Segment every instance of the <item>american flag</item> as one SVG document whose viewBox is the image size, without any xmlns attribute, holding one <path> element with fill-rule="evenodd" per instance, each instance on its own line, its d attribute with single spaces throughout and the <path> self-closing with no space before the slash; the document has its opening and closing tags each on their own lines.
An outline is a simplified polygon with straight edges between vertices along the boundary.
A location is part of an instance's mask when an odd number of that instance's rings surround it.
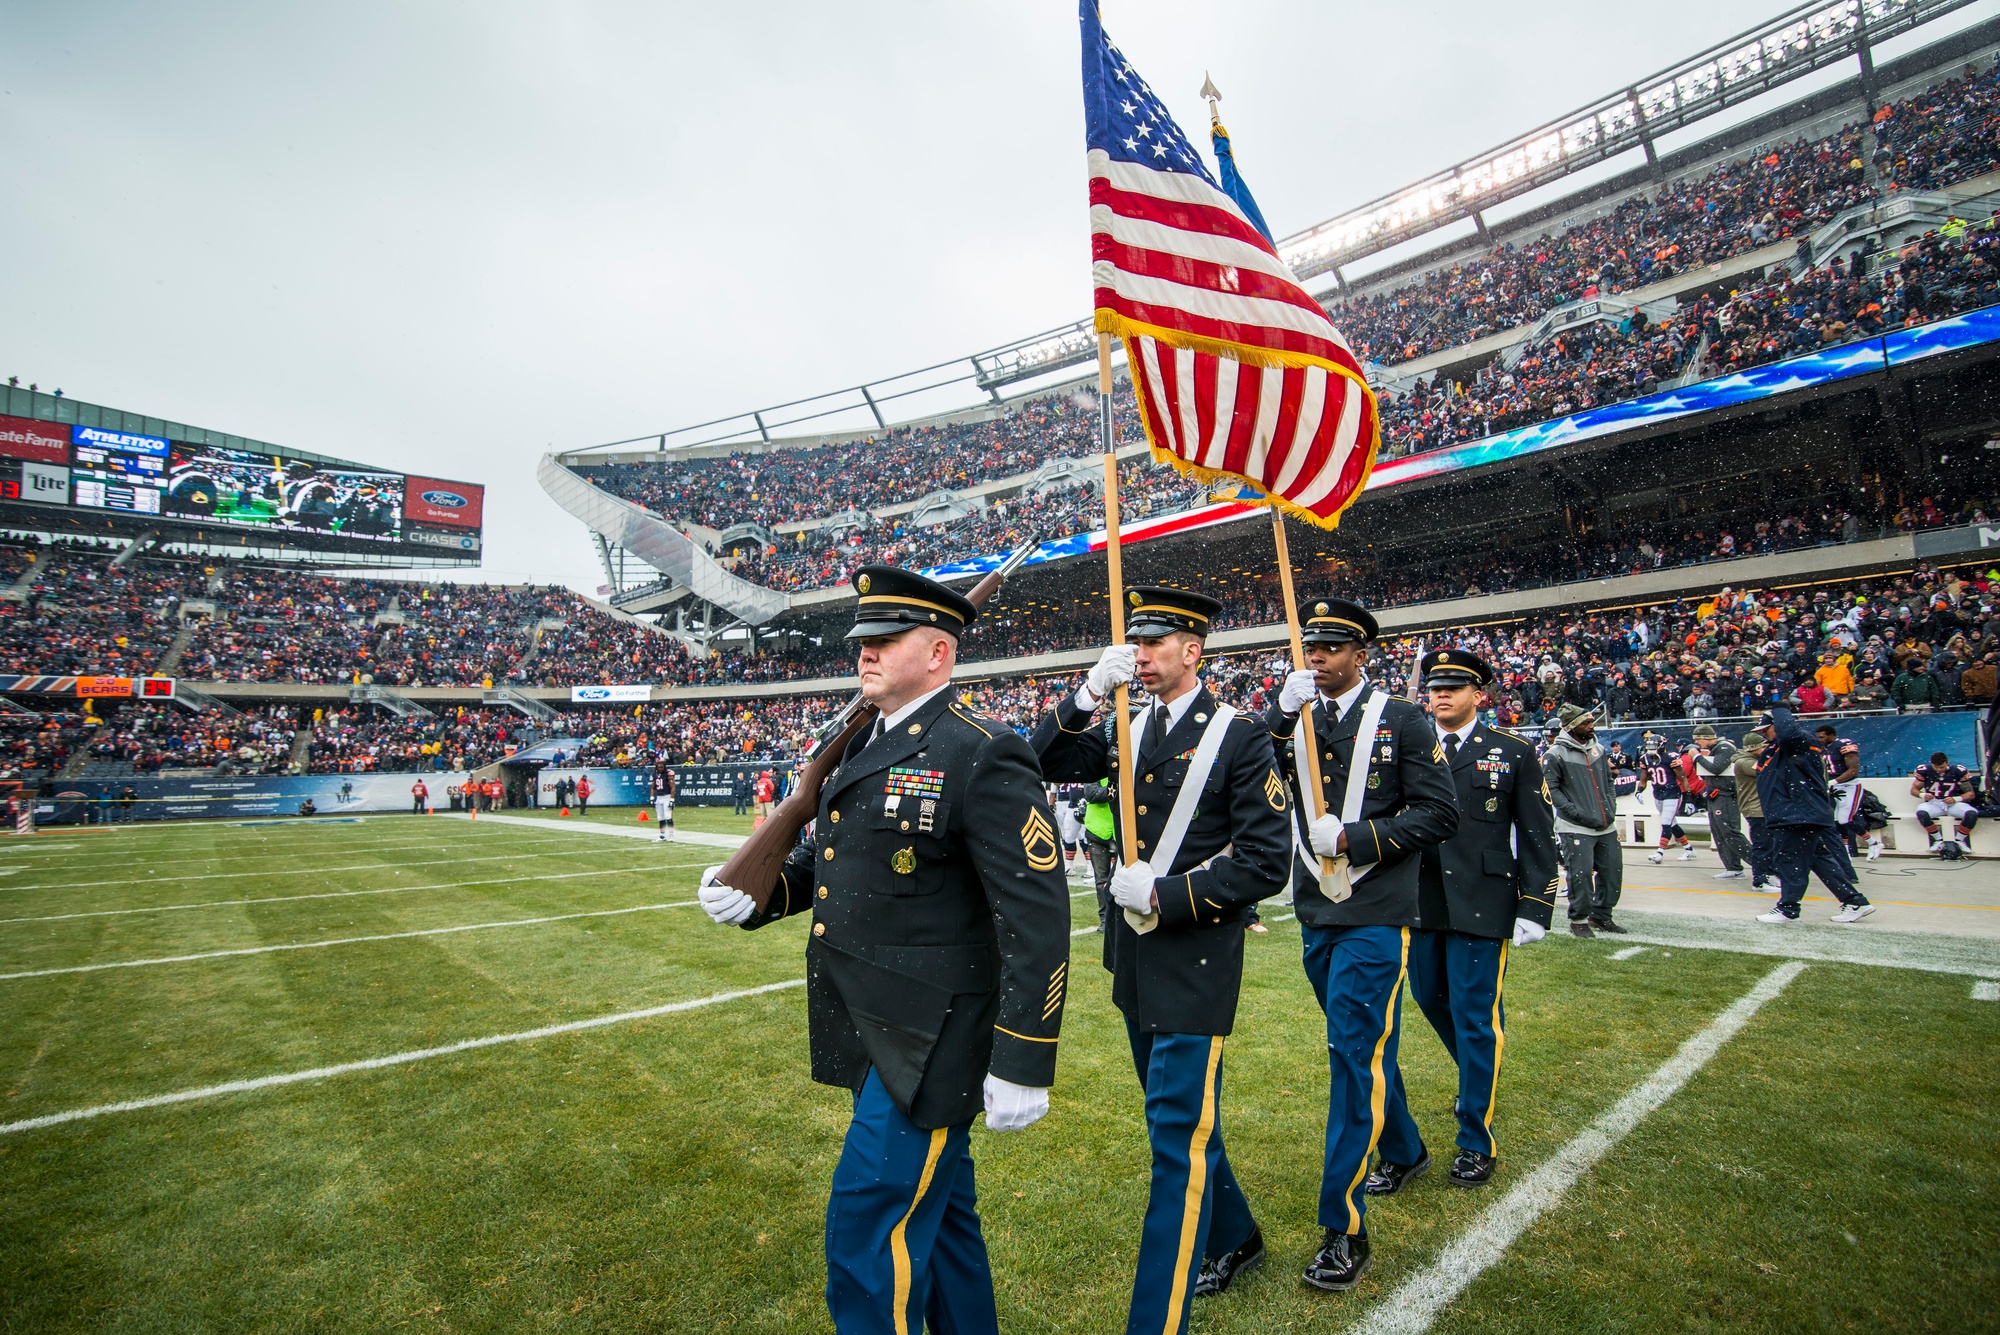
<svg viewBox="0 0 2000 1335">
<path fill-rule="evenodd" d="M 1202 478 L 1241 478 L 1302 519 L 1330 529 L 1363 487 L 1380 444 L 1376 403 L 1356 358 L 1319 304 L 1302 289 L 1273 246 L 1220 185 L 1166 109 L 1101 28 L 1095 0 L 1080 0 L 1097 330 L 1120 336 L 1154 456 Z"/>
</svg>

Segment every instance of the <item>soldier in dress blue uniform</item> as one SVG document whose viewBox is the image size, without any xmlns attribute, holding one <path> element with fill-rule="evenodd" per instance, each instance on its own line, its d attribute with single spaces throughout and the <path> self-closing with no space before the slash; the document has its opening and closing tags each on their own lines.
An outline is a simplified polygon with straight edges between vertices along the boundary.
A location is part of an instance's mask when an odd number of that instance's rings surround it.
<svg viewBox="0 0 2000 1335">
<path fill-rule="evenodd" d="M 1240 987 L 1247 925 L 1257 902 L 1284 890 L 1290 858 L 1287 798 L 1263 723 L 1218 704 L 1196 671 L 1210 625 L 1221 603 L 1178 588 L 1136 587 L 1127 591 L 1130 644 L 1107 647 L 1083 686 L 1043 719 L 1032 740 L 1045 772 L 1054 782 L 1129 782 L 1134 796 L 1138 861 L 1115 871 L 1104 956 L 1144 1094 L 1153 1173 L 1126 1330 L 1171 1335 L 1187 1329 L 1189 1298 L 1220 1292 L 1264 1258 L 1264 1241 L 1224 1154 L 1219 1107 L 1224 1038 L 1232 1032 Z M 1117 685 L 1136 676 L 1154 700 L 1131 721 L 1134 757 L 1115 774 L 1107 730 L 1091 718 Z"/>
<path fill-rule="evenodd" d="M 1504 1035 L 1502 991 L 1509 947 L 1532 943 L 1546 935 L 1559 879 L 1554 813 L 1534 746 L 1515 734 L 1480 723 L 1478 705 L 1495 674 L 1483 660 L 1459 647 L 1427 653 L 1419 666 L 1455 789 L 1460 818 L 1456 835 L 1422 853 L 1418 883 L 1420 929 L 1412 933 L 1407 969 L 1409 991 L 1459 1068 L 1457 1153 L 1448 1173 L 1452 1184 L 1478 1188 L 1491 1179 L 1497 1151 L 1491 1128 Z M 1391 1076 L 1379 1166 L 1366 1183 L 1368 1195 L 1391 1195 L 1428 1170 L 1432 1161 L 1410 1114 L 1399 1065 Z"/>
<path fill-rule="evenodd" d="M 834 1175 L 827 1214 L 828 1308 L 841 1333 L 996 1332 L 995 1298 L 976 1207 L 969 1129 L 983 1105 L 989 1131 L 1023 1128 L 1047 1113 L 1068 976 L 1070 896 L 1041 774 L 1028 743 L 1004 724 L 959 707 L 950 688 L 959 634 L 977 613 L 970 602 L 944 586 L 894 567 L 867 566 L 855 576 L 861 689 L 882 715 L 872 730 L 857 737 L 820 793 L 813 837 L 785 866 L 766 909 L 706 872 L 699 899 L 714 920 L 757 929 L 792 914 L 812 914 L 806 957 L 812 1078 L 854 1091 L 854 1113 Z"/>
<path fill-rule="evenodd" d="M 1280 765 L 1296 789 L 1300 848 L 1295 863 L 1295 903 L 1304 941 L 1304 969 L 1326 1017 L 1331 1083 L 1319 1217 L 1325 1239 L 1302 1278 L 1315 1287 L 1336 1291 L 1352 1289 L 1369 1263 L 1364 1186 L 1371 1157 L 1383 1132 L 1389 1073 L 1394 1070 L 1401 989 L 1413 929 L 1419 926 L 1418 881 L 1422 852 L 1449 838 L 1458 828 L 1456 797 L 1440 744 L 1421 708 L 1373 687 L 1363 673 L 1368 645 L 1379 633 L 1374 617 L 1357 604 L 1333 597 L 1303 602 L 1299 613 L 1309 668 L 1290 673 L 1268 715 Z M 1310 704 L 1327 815 L 1314 821 L 1302 784 L 1295 731 Z M 1347 861 L 1347 884 L 1335 877 L 1323 894 L 1320 868 L 1306 850 Z M 1355 820 L 1346 822 L 1350 772 L 1362 765 Z"/>
</svg>

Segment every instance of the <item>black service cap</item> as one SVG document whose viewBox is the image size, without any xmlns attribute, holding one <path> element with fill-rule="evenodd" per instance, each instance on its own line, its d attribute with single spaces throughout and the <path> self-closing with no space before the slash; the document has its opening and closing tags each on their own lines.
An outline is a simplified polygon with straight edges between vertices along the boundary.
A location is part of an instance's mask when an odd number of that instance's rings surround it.
<svg viewBox="0 0 2000 1335">
<path fill-rule="evenodd" d="M 891 566 L 867 565 L 855 572 L 852 582 L 857 593 L 856 622 L 845 638 L 852 639 L 893 635 L 925 625 L 958 636 L 978 613 L 971 601 L 942 584 L 911 571 Z"/>
<path fill-rule="evenodd" d="M 1420 675 L 1426 687 L 1470 685 L 1485 687 L 1495 678 L 1491 667 L 1476 655 L 1461 648 L 1443 648 L 1428 653 L 1420 660 Z"/>
<path fill-rule="evenodd" d="M 1344 599 L 1330 597 L 1304 601 L 1299 608 L 1303 643 L 1333 644 L 1374 641 L 1379 635 L 1379 627 L 1373 615 L 1358 604 Z"/>
<path fill-rule="evenodd" d="M 1193 591 L 1157 586 L 1130 586 L 1126 594 L 1128 620 L 1126 630 L 1129 637 L 1156 637 L 1175 632 L 1186 632 L 1205 639 L 1209 633 L 1212 620 L 1224 607 L 1219 600 Z"/>
</svg>

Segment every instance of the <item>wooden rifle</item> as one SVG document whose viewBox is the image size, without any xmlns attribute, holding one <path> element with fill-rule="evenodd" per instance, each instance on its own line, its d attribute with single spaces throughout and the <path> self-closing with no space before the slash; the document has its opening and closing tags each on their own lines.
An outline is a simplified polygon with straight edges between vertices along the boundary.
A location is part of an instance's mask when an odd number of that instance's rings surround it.
<svg viewBox="0 0 2000 1335">
<path fill-rule="evenodd" d="M 820 789 L 839 764 L 851 740 L 873 725 L 879 711 L 858 693 L 842 712 L 822 729 L 789 794 L 751 834 L 719 871 L 715 880 L 749 895 L 762 914 L 775 890 L 778 877 L 802 830 L 816 818 Z M 1032 536 L 997 569 L 984 577 L 965 595 L 975 608 L 981 607 L 1040 544 L 1038 536 Z"/>
</svg>

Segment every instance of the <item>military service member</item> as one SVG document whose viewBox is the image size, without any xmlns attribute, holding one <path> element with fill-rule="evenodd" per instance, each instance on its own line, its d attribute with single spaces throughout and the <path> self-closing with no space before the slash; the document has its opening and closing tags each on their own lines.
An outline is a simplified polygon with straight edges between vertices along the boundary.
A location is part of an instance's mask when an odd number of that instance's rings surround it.
<svg viewBox="0 0 2000 1335">
<path fill-rule="evenodd" d="M 1139 586 L 1128 591 L 1130 644 L 1106 648 L 1082 687 L 1041 721 L 1032 742 L 1046 773 L 1055 781 L 1130 784 L 1135 804 L 1137 860 L 1112 874 L 1115 905 L 1105 940 L 1104 964 L 1113 977 L 1112 1000 L 1123 1014 L 1145 1104 L 1153 1167 L 1127 1330 L 1174 1334 L 1187 1328 L 1189 1298 L 1219 1292 L 1264 1258 L 1264 1241 L 1229 1165 L 1220 1130 L 1219 1100 L 1224 1039 L 1233 1029 L 1243 967 L 1246 928 L 1256 903 L 1283 890 L 1290 856 L 1286 796 L 1263 724 L 1215 701 L 1196 671 L 1212 619 L 1222 605 L 1211 597 L 1176 589 Z M 1106 729 L 1091 718 L 1115 687 L 1136 677 L 1153 700 L 1132 722 L 1133 761 L 1115 766 Z"/>
<path fill-rule="evenodd" d="M 1300 855 L 1295 860 L 1295 903 L 1304 941 L 1304 969 L 1326 1017 L 1331 1080 L 1319 1216 L 1325 1239 L 1302 1278 L 1316 1288 L 1351 1290 L 1369 1263 L 1364 1186 L 1371 1157 L 1383 1130 L 1388 1076 L 1395 1064 L 1401 984 L 1419 914 L 1418 879 L 1422 852 L 1450 837 L 1458 827 L 1458 808 L 1441 747 L 1422 709 L 1374 687 L 1363 674 L 1368 645 L 1378 634 L 1376 619 L 1358 604 L 1330 597 L 1304 603 L 1299 612 L 1309 667 L 1289 674 L 1268 718 L 1280 763 L 1298 792 Z M 1310 705 L 1326 814 L 1315 821 L 1300 776 L 1298 722 Z M 1324 857 L 1342 859 L 1322 893 L 1322 870 L 1305 849 Z"/>
<path fill-rule="evenodd" d="M 1448 1180 L 1463 1187 L 1483 1187 L 1492 1176 L 1497 1151 L 1492 1131 L 1499 1063 L 1505 1040 L 1502 992 L 1509 948 L 1542 940 L 1552 919 L 1559 864 L 1552 807 L 1534 745 L 1512 733 L 1482 724 L 1477 710 L 1494 674 L 1487 663 L 1460 647 L 1425 654 L 1419 668 L 1455 790 L 1460 816 L 1456 835 L 1422 851 L 1418 881 L 1420 928 L 1411 934 L 1407 987 L 1459 1069 L 1457 1153 Z M 1399 1066 L 1391 1073 L 1379 1167 L 1367 1180 L 1368 1195 L 1392 1195 L 1429 1168 L 1431 1159 L 1411 1118 Z"/>
<path fill-rule="evenodd" d="M 881 714 L 872 730 L 856 738 L 819 794 L 813 838 L 785 867 L 766 909 L 705 873 L 699 899 L 714 920 L 756 929 L 795 913 L 814 917 L 806 954 L 812 1078 L 854 1091 L 854 1113 L 833 1179 L 827 1214 L 828 1307 L 839 1332 L 997 1331 L 996 1301 L 976 1207 L 968 1129 L 983 1103 L 989 1131 L 1024 1128 L 1046 1114 L 1067 984 L 1070 909 L 1066 878 L 1042 779 L 1027 743 L 1004 724 L 960 708 L 949 691 L 959 635 L 977 610 L 956 592 L 908 571 L 869 565 L 856 573 L 861 690 Z"/>
</svg>

